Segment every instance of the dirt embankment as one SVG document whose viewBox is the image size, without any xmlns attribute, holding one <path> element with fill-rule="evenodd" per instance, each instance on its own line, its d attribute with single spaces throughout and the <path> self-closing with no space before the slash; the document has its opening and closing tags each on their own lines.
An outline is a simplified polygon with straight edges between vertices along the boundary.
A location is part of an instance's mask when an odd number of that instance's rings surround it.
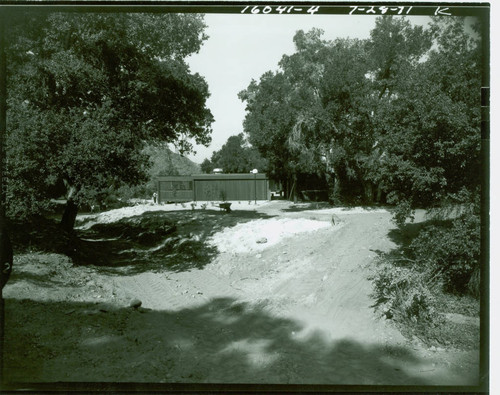
<svg viewBox="0 0 500 395">
<path fill-rule="evenodd" d="M 96 267 L 73 267 L 69 260 L 58 255 L 30 255 L 15 258 L 17 265 L 10 284 L 5 288 L 6 314 L 5 376 L 11 381 L 32 382 L 79 381 L 237 383 L 413 385 L 478 385 L 478 353 L 453 350 L 428 349 L 417 342 L 408 342 L 387 320 L 379 319 L 373 311 L 369 277 L 378 251 L 387 251 L 395 246 L 388 235 L 392 226 L 388 211 L 292 210 L 282 202 L 273 202 L 258 209 L 264 217 L 222 228 L 209 239 L 221 252 L 208 264 L 188 270 L 146 270 L 130 275 L 107 273 Z M 139 299 L 143 303 L 138 309 L 129 306 L 132 299 Z"/>
</svg>

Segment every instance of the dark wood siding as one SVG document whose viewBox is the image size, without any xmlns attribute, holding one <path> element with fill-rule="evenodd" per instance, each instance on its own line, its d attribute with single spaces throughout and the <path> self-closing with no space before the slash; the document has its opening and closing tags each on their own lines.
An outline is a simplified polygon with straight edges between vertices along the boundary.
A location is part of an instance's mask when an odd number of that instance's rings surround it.
<svg viewBox="0 0 500 395">
<path fill-rule="evenodd" d="M 214 174 L 210 175 L 194 175 L 190 177 L 185 176 L 173 177 L 160 177 L 158 182 L 159 196 L 159 202 L 178 201 L 220 201 L 224 200 L 233 201 L 267 200 L 270 198 L 269 185 L 269 181 L 265 174 Z"/>
<path fill-rule="evenodd" d="M 258 199 L 259 200 L 268 200 L 268 180 L 246 179 L 241 180 L 235 179 L 228 179 L 224 180 L 218 179 L 212 180 L 195 180 L 195 187 L 194 196 L 197 201 L 214 200 L 243 201 Z"/>
<path fill-rule="evenodd" d="M 174 202 L 191 201 L 194 199 L 193 186 L 194 185 L 192 177 L 186 176 L 181 176 L 177 177 L 171 176 L 173 177 L 163 177 L 159 179 L 158 184 L 158 202 Z"/>
</svg>

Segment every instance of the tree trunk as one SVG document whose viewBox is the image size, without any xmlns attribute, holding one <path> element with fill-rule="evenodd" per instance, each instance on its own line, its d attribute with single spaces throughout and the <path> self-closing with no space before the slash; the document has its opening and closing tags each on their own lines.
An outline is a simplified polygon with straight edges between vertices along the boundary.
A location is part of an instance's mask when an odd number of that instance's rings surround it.
<svg viewBox="0 0 500 395">
<path fill-rule="evenodd" d="M 294 172 L 293 177 L 293 182 L 290 193 L 289 200 L 291 200 L 293 194 L 293 199 L 294 203 L 297 203 L 297 176 Z"/>
<path fill-rule="evenodd" d="M 1 270 L 0 269 L 1 286 L 2 290 L 9 278 L 12 270 L 13 258 L 13 254 L 12 245 L 9 238 L 8 234 L 8 230 L 3 215 L 0 213 L 2 215 L 0 223 L 0 258 Z"/>
<path fill-rule="evenodd" d="M 342 203 L 341 194 L 341 180 L 339 176 L 339 174 L 341 174 L 337 169 L 333 168 L 333 170 L 330 174 L 330 180 L 329 184 L 330 188 L 329 197 L 330 202 L 335 205 L 338 205 Z"/>
<path fill-rule="evenodd" d="M 380 184 L 378 184 L 377 187 L 376 197 L 376 201 L 377 203 L 381 203 L 382 190 Z"/>
<path fill-rule="evenodd" d="M 373 185 L 370 181 L 369 181 L 362 182 L 362 183 L 364 194 L 364 199 L 367 204 L 372 204 L 373 202 Z"/>
<path fill-rule="evenodd" d="M 76 218 L 78 211 L 78 207 L 72 199 L 68 199 L 67 202 L 60 224 L 61 226 L 64 230 L 69 232 L 73 230 L 75 224 Z"/>
<path fill-rule="evenodd" d="M 332 203 L 334 202 L 335 184 L 335 173 L 331 172 L 326 172 L 325 175 L 328 191 L 328 200 L 331 204 Z"/>
<path fill-rule="evenodd" d="M 78 210 L 78 206 L 74 203 L 73 197 L 76 191 L 76 189 L 67 179 L 63 179 L 64 184 L 67 190 L 66 197 L 67 201 L 64 213 L 61 220 L 60 225 L 65 231 L 70 232 L 73 230 L 75 223 Z"/>
<path fill-rule="evenodd" d="M 284 199 L 288 199 L 290 186 L 289 185 L 289 179 L 288 177 L 284 179 L 283 184 L 283 197 Z"/>
</svg>

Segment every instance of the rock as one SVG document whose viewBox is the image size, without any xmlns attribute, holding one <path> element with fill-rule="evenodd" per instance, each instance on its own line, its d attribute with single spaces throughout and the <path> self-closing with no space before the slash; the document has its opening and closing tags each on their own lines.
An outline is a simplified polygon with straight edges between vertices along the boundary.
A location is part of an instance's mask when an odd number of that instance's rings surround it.
<svg viewBox="0 0 500 395">
<path fill-rule="evenodd" d="M 267 238 L 263 237 L 261 238 L 259 238 L 256 242 L 256 243 L 261 244 L 267 243 L 268 239 L 267 241 Z"/>
<path fill-rule="evenodd" d="M 262 256 L 262 254 L 257 254 L 256 257 L 258 259 L 260 259 Z"/>
<path fill-rule="evenodd" d="M 99 310 L 85 310 L 84 309 L 83 314 L 92 316 L 95 315 L 99 314 L 100 313 Z"/>
<path fill-rule="evenodd" d="M 142 301 L 141 301 L 138 299 L 134 299 L 130 302 L 129 306 L 133 308 L 138 308 L 142 305 Z"/>
</svg>

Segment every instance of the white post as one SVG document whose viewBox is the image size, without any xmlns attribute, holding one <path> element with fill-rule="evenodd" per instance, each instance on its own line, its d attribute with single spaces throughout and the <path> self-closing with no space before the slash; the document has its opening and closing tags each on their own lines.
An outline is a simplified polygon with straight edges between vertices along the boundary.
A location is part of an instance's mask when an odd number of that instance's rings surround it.
<svg viewBox="0 0 500 395">
<path fill-rule="evenodd" d="M 257 193 L 256 186 L 256 175 L 258 172 L 258 170 L 257 169 L 253 169 L 252 172 L 254 175 L 254 192 L 255 206 L 256 204 Z"/>
</svg>

